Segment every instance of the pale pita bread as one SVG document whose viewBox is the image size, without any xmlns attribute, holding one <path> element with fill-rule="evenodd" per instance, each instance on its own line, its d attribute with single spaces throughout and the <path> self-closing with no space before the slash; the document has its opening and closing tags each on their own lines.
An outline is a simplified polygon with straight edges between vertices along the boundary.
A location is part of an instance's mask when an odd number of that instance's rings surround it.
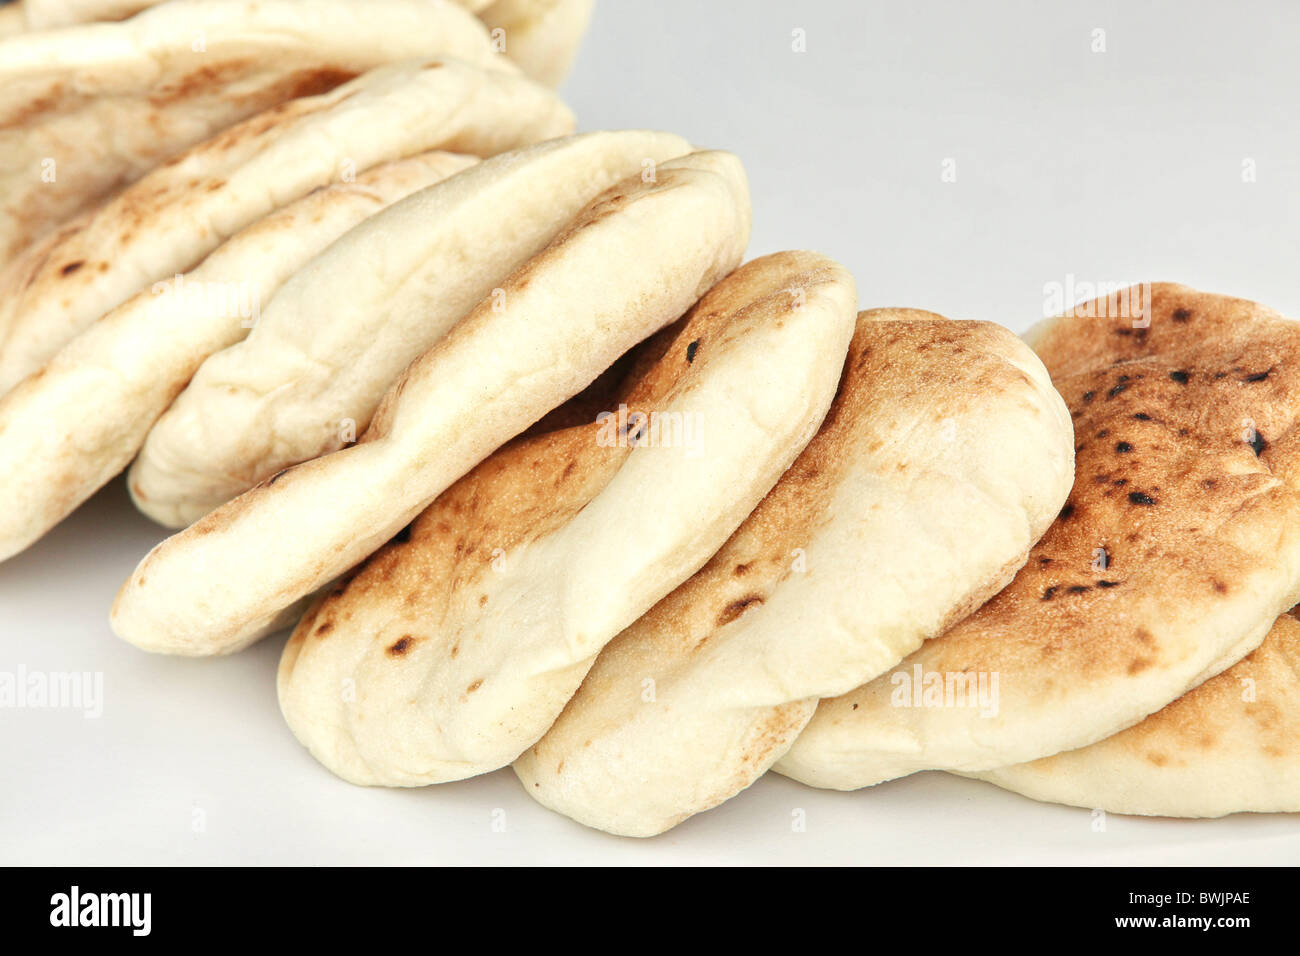
<svg viewBox="0 0 1300 956">
<path fill-rule="evenodd" d="M 0 561 L 39 538 L 130 462 L 148 431 L 205 356 L 244 337 L 259 308 L 285 280 L 336 237 L 393 202 L 475 163 L 474 157 L 434 152 L 373 167 L 350 182 L 323 187 L 246 228 L 215 250 L 194 271 L 140 292 L 68 343 L 46 366 L 0 399 L 0 487 L 4 487 L 11 506 L 0 511 Z"/>
<path fill-rule="evenodd" d="M 1124 298 L 1137 306 L 1118 316 L 1097 302 L 1034 333 L 1037 349 L 1074 417 L 1077 445 L 1076 480 L 1068 502 L 1011 584 L 980 610 L 922 648 L 891 673 L 819 706 L 816 717 L 775 769 L 812 785 L 850 790 L 922 769 L 986 770 L 1086 746 L 1133 725 L 1250 652 L 1300 592 L 1300 326 L 1253 303 L 1158 283 Z M 958 683 L 979 680 L 989 699 L 972 699 Z"/>
<path fill-rule="evenodd" d="M 503 283 L 503 297 L 486 299 L 406 371 L 388 392 L 361 443 L 288 469 L 156 546 L 124 585 L 115 602 L 112 623 L 117 634 L 146 649 L 191 655 L 231 652 L 259 638 L 279 610 L 325 584 L 379 548 L 473 465 L 557 405 L 582 390 L 627 349 L 685 312 L 698 297 L 739 263 L 750 230 L 750 209 L 744 171 L 734 155 L 702 151 L 659 165 L 653 184 L 635 176 L 597 198 L 546 248 Z"/>
<path fill-rule="evenodd" d="M 551 91 L 513 70 L 487 70 L 458 61 L 435 60 L 381 67 L 325 95 L 286 103 L 224 132 L 147 175 L 82 221 L 60 230 L 14 263 L 0 283 L 0 394 L 42 366 L 64 344 L 98 318 L 149 284 L 187 270 L 236 231 L 324 184 L 340 180 L 382 162 L 437 148 L 486 156 L 571 131 L 573 116 Z"/>
<path fill-rule="evenodd" d="M 411 786 L 459 779 L 503 767 L 546 732 L 605 643 L 705 562 L 779 478 L 817 428 L 833 397 L 856 308 L 854 282 L 842 266 L 812 253 L 784 253 L 753 261 L 722 281 L 667 335 L 648 344 L 655 362 L 645 362 L 601 418 L 507 445 L 438 498 L 399 541 L 382 550 L 301 622 L 281 659 L 280 705 L 297 737 L 333 772 L 355 783 Z M 627 409 L 626 441 L 619 442 L 619 404 Z"/>
<path fill-rule="evenodd" d="M 126 21 L 27 32 L 0 42 L 0 268 L 49 230 L 170 157 L 231 125 L 288 99 L 324 92 L 376 66 L 409 58 L 448 56 L 488 66 L 501 63 L 478 19 L 446 0 L 265 0 L 256 4 L 231 0 L 174 0 Z"/>
<path fill-rule="evenodd" d="M 1132 727 L 1091 746 L 1022 764 L 971 775 L 1037 800 L 1074 805 L 1116 813 L 1181 817 L 1216 817 L 1239 812 L 1300 812 L 1300 624 L 1290 615 L 1282 615 L 1259 647 L 1240 661 Z"/>
<path fill-rule="evenodd" d="M 477 12 L 490 29 L 494 39 L 501 38 L 505 44 L 505 53 L 530 75 L 542 82 L 555 86 L 563 80 L 571 65 L 591 16 L 594 0 L 496 0 Z"/>
<path fill-rule="evenodd" d="M 129 476 L 131 494 L 142 511 L 165 526 L 183 527 L 284 468 L 338 449 L 364 431 L 382 395 L 399 374 L 520 265 L 547 244 L 587 202 L 618 181 L 690 151 L 687 141 L 665 132 L 627 131 L 584 134 L 507 153 L 400 203 L 347 234 L 283 286 L 244 341 L 210 357 L 151 432 Z"/>
<path fill-rule="evenodd" d="M 988 323 L 947 321 L 931 313 L 881 309 L 861 314 L 834 405 L 816 438 L 709 564 L 608 645 L 552 729 L 514 764 L 527 792 L 539 802 L 592 827 L 623 835 L 652 836 L 735 795 L 756 780 L 787 749 L 815 711 L 818 698 L 842 692 L 878 675 L 1005 586 L 1064 502 L 1073 475 L 1073 435 L 1068 412 L 1035 354 L 1006 329 Z"/>
</svg>

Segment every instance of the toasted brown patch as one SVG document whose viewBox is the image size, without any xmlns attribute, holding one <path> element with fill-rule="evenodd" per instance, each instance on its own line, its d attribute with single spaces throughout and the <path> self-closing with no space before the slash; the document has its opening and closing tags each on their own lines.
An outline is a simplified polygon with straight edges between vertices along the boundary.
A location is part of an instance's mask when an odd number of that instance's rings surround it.
<svg viewBox="0 0 1300 956">
<path fill-rule="evenodd" d="M 726 605 L 718 616 L 717 621 L 718 626 L 724 626 L 740 617 L 752 606 L 761 605 L 764 601 L 763 597 L 757 594 L 750 594 Z"/>
<path fill-rule="evenodd" d="M 220 59 L 215 62 L 203 62 L 201 66 L 173 78 L 155 87 L 149 99 L 150 104 L 158 108 L 166 107 L 181 101 L 193 100 L 199 94 L 219 88 L 247 75 L 260 65 L 253 57 Z"/>
<path fill-rule="evenodd" d="M 1241 759 L 1240 747 L 1243 740 L 1249 740 L 1258 753 L 1272 760 L 1284 756 L 1293 759 L 1300 753 L 1300 623 L 1290 614 L 1280 616 L 1259 647 L 1228 669 L 1211 678 L 1135 726 L 1104 742 L 1100 747 L 1188 753 L 1187 760 L 1216 759 L 1205 752 L 1226 749 L 1233 759 Z"/>
</svg>

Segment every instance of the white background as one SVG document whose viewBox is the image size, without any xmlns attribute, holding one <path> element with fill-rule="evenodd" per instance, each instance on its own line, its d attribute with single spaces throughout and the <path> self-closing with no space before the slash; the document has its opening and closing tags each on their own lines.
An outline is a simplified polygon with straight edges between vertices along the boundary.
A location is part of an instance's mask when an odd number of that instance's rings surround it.
<svg viewBox="0 0 1300 956">
<path fill-rule="evenodd" d="M 1300 5 L 1289 3 L 1041 3 L 691 2 L 603 0 L 566 91 L 584 129 L 657 126 L 739 154 L 749 168 L 755 208 L 754 254 L 805 246 L 838 257 L 856 273 L 863 307 L 898 305 L 998 321 L 1020 332 L 1041 316 L 1048 283 L 1165 279 L 1252 298 L 1300 317 L 1297 251 L 1300 247 Z M 653 841 L 625 840 L 590 831 L 533 805 L 508 770 L 459 784 L 410 791 L 359 789 L 334 779 L 298 746 L 279 717 L 273 685 L 282 634 L 234 658 L 193 662 L 144 655 L 115 639 L 105 621 L 118 584 L 162 533 L 133 511 L 117 481 L 39 544 L 0 567 L 0 670 L 101 671 L 106 705 L 99 720 L 68 711 L 0 710 L 0 863 L 1260 863 L 1300 861 L 1300 826 L 1294 816 L 1249 816 L 1197 822 L 1111 817 L 1098 833 L 1087 810 L 1042 805 L 973 781 L 927 773 L 854 794 L 818 792 L 771 775 L 737 798 Z M 807 52 L 791 51 L 794 29 L 806 30 Z M 806 812 L 807 832 L 791 832 L 795 809 Z M 955 161 L 956 182 L 941 181 L 944 160 Z M 1092 52 L 1096 29 L 1105 30 L 1105 52 Z M 1246 160 L 1253 160 L 1257 182 L 1242 182 Z M 505 832 L 491 828 L 496 810 L 505 811 Z"/>
</svg>

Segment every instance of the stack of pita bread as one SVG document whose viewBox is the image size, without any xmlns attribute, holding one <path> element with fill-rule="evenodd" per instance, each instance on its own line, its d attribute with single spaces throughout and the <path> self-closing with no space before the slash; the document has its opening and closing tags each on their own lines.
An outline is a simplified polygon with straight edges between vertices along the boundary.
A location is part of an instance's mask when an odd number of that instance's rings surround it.
<svg viewBox="0 0 1300 956">
<path fill-rule="evenodd" d="M 1300 627 L 1286 612 L 1300 599 L 1300 470 L 1297 466 L 1300 326 L 1252 303 L 1157 283 L 1118 296 L 1141 307 L 1125 314 L 1109 296 L 1038 327 L 1028 337 L 1038 357 L 1000 328 L 900 310 L 862 313 L 832 412 L 794 465 L 705 567 L 607 645 L 550 730 L 513 764 L 533 798 L 589 826 L 628 836 L 651 836 L 733 796 L 769 768 L 814 786 L 854 790 L 921 769 L 944 769 L 982 778 L 1034 798 L 1125 813 L 1197 817 L 1248 811 L 1299 811 Z"/>
<path fill-rule="evenodd" d="M 746 175 L 738 158 L 659 131 L 573 132 L 574 118 L 554 92 L 590 13 L 590 0 L 385 0 L 362 7 L 353 0 L 26 1 L 0 24 L 0 482 L 12 505 L 0 513 L 0 560 L 23 551 L 121 471 L 139 510 L 175 532 L 141 560 L 112 607 L 112 629 L 140 649 L 180 655 L 228 654 L 289 626 L 277 683 L 289 728 L 331 772 L 360 785 L 425 786 L 511 767 L 533 799 L 586 825 L 634 837 L 658 834 L 737 795 L 770 769 L 813 786 L 854 790 L 927 768 L 974 776 L 1039 799 L 1127 813 L 1197 816 L 1300 809 L 1300 623 L 1286 614 L 1300 598 L 1300 328 L 1256 304 L 1160 284 L 1077 308 L 1020 339 L 1000 326 L 909 309 L 859 310 L 854 277 L 823 254 L 789 250 L 743 262 L 752 220 Z"/>
<path fill-rule="evenodd" d="M 369 346 L 370 401 L 441 330 L 549 237 L 546 232 L 615 180 L 687 147 L 666 134 L 589 139 L 521 163 L 517 149 L 571 132 L 574 118 L 558 96 L 501 57 L 481 20 L 448 0 L 390 0 L 364 6 L 349 0 L 173 0 L 126 20 L 47 29 L 41 27 L 130 14 L 129 4 L 36 2 L 22 7 L 24 30 L 0 42 L 0 182 L 6 184 L 0 204 L 0 480 L 17 504 L 0 519 L 0 559 L 25 549 L 131 461 L 153 425 L 208 358 L 238 343 L 257 325 L 264 303 L 283 302 L 258 339 L 265 346 L 293 319 L 294 293 L 278 289 L 374 214 L 491 156 L 511 154 L 462 190 L 474 203 L 440 192 L 438 203 L 462 205 L 459 224 L 439 231 L 443 259 L 409 271 L 403 330 L 393 324 Z M 505 216 L 466 253 L 492 249 L 474 272 L 436 283 L 427 278 L 452 268 L 470 218 L 526 190 L 525 171 L 536 179 L 566 162 L 570 181 L 535 212 L 536 224 L 516 232 Z M 361 235 L 318 264 L 350 288 L 359 266 L 340 257 Z M 420 230 L 417 216 L 442 216 L 442 208 L 409 206 L 389 248 Z M 451 296 L 440 320 L 422 325 L 421 307 L 433 296 Z M 410 260 L 435 248 L 433 238 L 403 247 Z M 384 251 L 369 247 L 366 268 L 376 266 Z M 332 316 L 336 337 L 343 335 L 345 316 Z M 365 426 L 356 401 L 342 404 Z M 307 334 L 319 337 L 325 318 Z"/>
</svg>

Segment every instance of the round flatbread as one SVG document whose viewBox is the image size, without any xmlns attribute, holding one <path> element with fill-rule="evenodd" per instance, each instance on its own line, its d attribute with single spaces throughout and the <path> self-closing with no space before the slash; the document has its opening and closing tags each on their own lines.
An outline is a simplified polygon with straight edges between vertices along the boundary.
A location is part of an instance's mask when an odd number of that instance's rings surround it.
<svg viewBox="0 0 1300 956">
<path fill-rule="evenodd" d="M 812 717 L 819 697 L 838 694 L 884 671 L 1005 586 L 1065 500 L 1073 472 L 1073 436 L 1068 413 L 1034 353 L 1010 332 L 989 323 L 948 321 L 928 312 L 879 310 L 861 314 L 834 404 L 819 433 L 759 506 L 706 566 L 608 645 L 549 732 L 515 762 L 515 770 L 531 797 L 581 823 L 622 835 L 652 836 L 737 794 L 765 772 Z"/>
<path fill-rule="evenodd" d="M 289 281 L 270 302 L 247 339 L 210 357 L 151 431 L 131 471 L 128 486 L 140 510 L 164 525 L 182 528 L 284 468 L 339 449 L 363 432 L 384 392 L 401 372 L 519 266 L 546 245 L 585 204 L 616 182 L 690 151 L 689 143 L 673 134 L 643 131 L 589 133 L 532 146 L 490 159 L 474 170 L 414 195 L 348 233 Z"/>
<path fill-rule="evenodd" d="M 154 548 L 123 586 L 114 605 L 112 624 L 118 635 L 148 650 L 209 655 L 236 650 L 263 635 L 280 610 L 324 585 L 379 548 L 453 483 L 496 448 L 582 389 L 632 345 L 673 321 L 740 261 L 750 230 L 750 210 L 744 170 L 732 154 L 700 151 L 659 165 L 652 183 L 638 175 L 612 188 L 585 208 L 548 246 L 505 281 L 501 295 L 487 298 L 392 385 L 360 443 L 281 472 Z"/>
<path fill-rule="evenodd" d="M 1300 812 L 1300 621 L 1283 614 L 1258 648 L 1240 661 L 1132 727 L 1091 746 L 1018 765 L 971 775 L 1038 800 L 1127 814 L 1185 817 L 1216 817 L 1239 812 Z"/>
<path fill-rule="evenodd" d="M 1090 303 L 1034 332 L 1033 342 L 1075 418 L 1076 481 L 1066 504 L 1011 584 L 976 613 L 928 643 L 893 671 L 843 696 L 827 700 L 776 769 L 809 784 L 849 790 L 923 769 L 987 770 L 1086 746 L 1133 725 L 1250 652 L 1300 592 L 1300 326 L 1254 303 L 1159 283 Z M 973 698 L 963 690 L 972 680 L 987 690 Z"/>
<path fill-rule="evenodd" d="M 487 772 L 509 764 L 549 728 L 605 642 L 703 564 L 767 492 L 813 434 L 832 399 L 857 306 L 853 279 L 836 263 L 812 253 L 783 253 L 750 262 L 713 288 L 681 323 L 648 344 L 638 368 L 601 414 L 578 424 L 515 442 L 495 454 L 436 500 L 399 540 L 381 551 L 301 622 L 282 657 L 279 686 L 282 710 L 295 734 L 327 767 L 351 782 L 423 786 Z"/>
<path fill-rule="evenodd" d="M 473 157 L 436 151 L 373 167 L 349 182 L 323 187 L 246 227 L 211 253 L 196 269 L 138 293 L 69 342 L 42 369 L 0 398 L 0 481 L 12 505 L 0 512 L 0 561 L 28 547 L 131 462 L 152 425 L 190 378 L 204 357 L 243 338 L 277 288 L 338 236 L 388 205 L 477 162 Z"/>
</svg>

